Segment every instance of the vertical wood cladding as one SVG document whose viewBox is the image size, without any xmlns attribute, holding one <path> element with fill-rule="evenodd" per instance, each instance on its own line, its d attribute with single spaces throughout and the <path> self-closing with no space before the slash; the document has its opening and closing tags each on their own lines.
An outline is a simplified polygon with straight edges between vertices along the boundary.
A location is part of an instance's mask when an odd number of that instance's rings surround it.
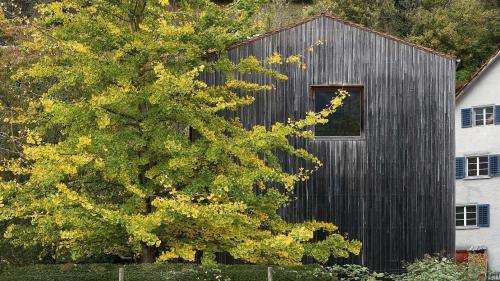
<svg viewBox="0 0 500 281">
<path fill-rule="evenodd" d="M 375 270 L 398 271 L 402 261 L 411 261 L 428 253 L 454 254 L 455 237 L 454 208 L 454 121 L 455 60 L 439 55 L 326 16 L 321 16 L 296 26 L 239 45 L 229 50 L 229 55 L 233 62 L 252 55 L 262 59 L 278 51 L 284 57 L 303 53 L 307 70 L 288 64 L 278 66 L 279 70 L 290 77 L 288 81 L 274 82 L 278 89 L 265 93 L 256 93 L 256 102 L 235 112 L 247 127 L 256 124 L 270 125 L 276 122 L 285 122 L 289 118 L 301 118 L 314 109 L 310 86 L 334 84 L 364 85 L 364 137 L 301 141 L 295 145 L 305 147 L 320 158 L 324 164 L 310 180 L 295 187 L 297 199 L 281 213 L 291 223 L 314 219 L 334 222 L 342 232 L 364 243 L 361 255 L 346 261 L 360 263 Z M 281 159 L 285 169 L 292 171 L 302 164 L 296 159 L 282 155 Z M 271 82 L 269 77 L 245 74 L 238 78 L 261 83 Z M 209 73 L 205 78 L 210 83 L 221 83 L 223 78 Z M 319 40 L 323 42 L 312 53 L 306 49 Z"/>
</svg>

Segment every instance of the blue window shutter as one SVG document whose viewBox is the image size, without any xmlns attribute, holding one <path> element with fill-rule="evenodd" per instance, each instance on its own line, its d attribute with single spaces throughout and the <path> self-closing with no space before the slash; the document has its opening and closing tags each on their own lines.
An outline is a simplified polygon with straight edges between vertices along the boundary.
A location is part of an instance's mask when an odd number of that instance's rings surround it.
<svg viewBox="0 0 500 281">
<path fill-rule="evenodd" d="M 494 176 L 499 176 L 499 155 L 490 155 L 489 158 L 489 175 L 493 177 Z"/>
<path fill-rule="evenodd" d="M 456 160 L 456 179 L 461 179 L 465 177 L 465 158 L 463 157 L 457 157 Z"/>
<path fill-rule="evenodd" d="M 495 108 L 495 125 L 500 125 L 500 105 L 496 105 Z"/>
<path fill-rule="evenodd" d="M 489 213 L 490 209 L 490 205 L 488 204 L 480 204 L 476 207 L 478 207 L 477 212 L 478 210 L 477 217 L 478 217 L 477 222 L 479 227 L 489 227 L 490 223 L 490 215 Z"/>
<path fill-rule="evenodd" d="M 470 108 L 466 108 L 461 110 L 462 124 L 462 128 L 468 128 L 472 126 L 472 109 Z"/>
</svg>

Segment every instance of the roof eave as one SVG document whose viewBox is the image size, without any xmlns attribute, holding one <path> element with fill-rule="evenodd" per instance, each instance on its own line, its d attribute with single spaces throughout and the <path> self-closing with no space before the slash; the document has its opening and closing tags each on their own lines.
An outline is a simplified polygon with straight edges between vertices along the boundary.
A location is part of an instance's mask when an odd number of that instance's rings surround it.
<svg viewBox="0 0 500 281">
<path fill-rule="evenodd" d="M 500 47 L 493 55 L 493 56 L 488 59 L 472 76 L 468 81 L 457 90 L 456 99 L 459 99 L 463 94 L 467 92 L 467 91 L 482 74 L 496 61 L 496 59 L 500 57 Z"/>
</svg>

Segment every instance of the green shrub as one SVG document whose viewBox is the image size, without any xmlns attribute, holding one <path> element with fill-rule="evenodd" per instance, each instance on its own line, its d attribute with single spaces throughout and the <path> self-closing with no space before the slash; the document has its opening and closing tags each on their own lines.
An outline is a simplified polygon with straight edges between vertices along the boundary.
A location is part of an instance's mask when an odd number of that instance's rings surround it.
<svg viewBox="0 0 500 281">
<path fill-rule="evenodd" d="M 344 266 L 336 265 L 327 268 L 328 272 L 332 272 L 342 280 L 355 281 L 370 281 L 383 280 L 382 278 L 388 277 L 383 273 L 371 272 L 368 268 L 358 265 L 352 264 L 347 265 L 342 265 Z"/>
<path fill-rule="evenodd" d="M 443 257 L 433 257 L 427 256 L 427 257 L 405 266 L 407 272 L 399 276 L 395 276 L 393 277 L 395 281 L 428 281 L 432 280 L 441 281 L 475 281 L 479 280 L 479 276 L 482 268 L 472 263 L 470 264 L 458 264 L 453 260 Z"/>
</svg>

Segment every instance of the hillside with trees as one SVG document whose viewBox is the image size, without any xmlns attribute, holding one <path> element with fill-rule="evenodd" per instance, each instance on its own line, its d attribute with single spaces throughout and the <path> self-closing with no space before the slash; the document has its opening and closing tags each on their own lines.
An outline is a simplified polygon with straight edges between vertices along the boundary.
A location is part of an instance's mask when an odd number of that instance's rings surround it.
<svg viewBox="0 0 500 281">
<path fill-rule="evenodd" d="M 404 0 L 312 0 L 308 1 L 280 0 L 261 1 L 261 10 L 255 14 L 255 21 L 259 24 L 257 32 L 261 32 L 292 23 L 306 17 L 323 12 L 327 12 L 380 31 L 401 37 L 415 43 L 455 56 L 460 62 L 457 72 L 457 88 L 463 84 L 498 48 L 500 43 L 500 5 L 498 1 L 492 0 L 420 0 L 416 1 Z M 47 0 L 28 1 L 24 0 L 6 0 L 2 5 L 7 15 L 21 15 L 29 17 L 33 15 L 36 4 L 51 1 Z M 0 27 L 0 45 L 10 44 L 13 38 Z M 232 1 L 217 0 L 218 5 L 226 5 Z"/>
<path fill-rule="evenodd" d="M 471 76 L 500 46 L 500 5 L 498 1 L 484 0 L 421 0 L 417 1 L 401 0 L 314 0 L 306 2 L 290 2 L 283 0 L 275 0 L 268 4 L 268 8 L 264 10 L 266 26 L 267 29 L 288 24 L 298 19 L 324 12 L 361 24 L 379 31 L 397 36 L 407 40 L 451 55 L 460 60 L 457 70 L 457 88 L 467 81 Z"/>
</svg>

